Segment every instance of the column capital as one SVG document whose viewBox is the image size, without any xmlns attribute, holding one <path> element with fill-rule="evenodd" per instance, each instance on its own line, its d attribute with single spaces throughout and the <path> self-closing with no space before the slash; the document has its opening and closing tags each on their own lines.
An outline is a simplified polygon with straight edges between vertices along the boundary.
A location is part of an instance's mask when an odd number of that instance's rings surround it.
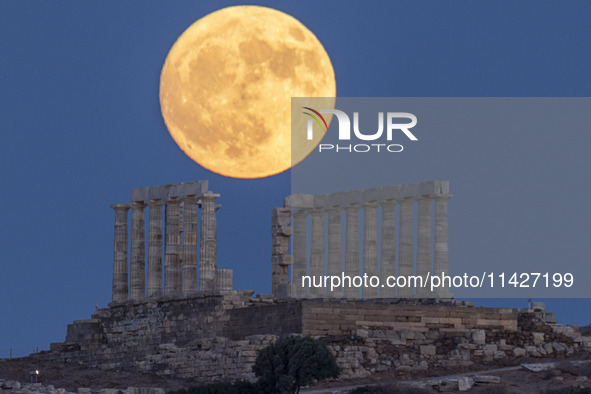
<svg viewBox="0 0 591 394">
<path fill-rule="evenodd" d="M 183 197 L 180 200 L 187 204 L 197 204 L 198 200 L 198 197 L 195 195 L 187 195 Z"/>
<path fill-rule="evenodd" d="M 121 210 L 123 209 L 127 210 L 131 208 L 131 205 L 129 204 L 112 204 L 111 203 L 110 208 L 117 210 Z"/>
<path fill-rule="evenodd" d="M 142 201 L 135 201 L 130 204 L 129 204 L 132 209 L 132 210 L 143 209 L 145 208 L 146 204 Z"/>
<path fill-rule="evenodd" d="M 299 208 L 292 208 L 292 214 L 295 216 L 293 217 L 299 216 L 297 217 L 306 216 L 310 213 L 310 211 L 309 209 Z"/>
<path fill-rule="evenodd" d="M 151 200 L 146 203 L 149 207 L 160 207 L 164 205 L 165 203 L 166 202 L 160 199 L 153 199 L 155 200 Z"/>
<path fill-rule="evenodd" d="M 417 203 L 422 206 L 426 205 L 430 205 L 434 198 L 430 196 L 421 196 L 416 199 Z"/>
<path fill-rule="evenodd" d="M 350 205 L 349 205 L 344 208 L 347 213 L 352 212 L 357 212 L 361 209 L 361 205 L 357 204 L 352 204 Z"/>
<path fill-rule="evenodd" d="M 369 201 L 362 205 L 365 207 L 376 208 L 380 205 L 377 201 L 376 201 Z"/>
<path fill-rule="evenodd" d="M 309 211 L 312 216 L 316 216 L 316 217 L 320 216 L 324 216 L 324 215 L 327 211 L 327 210 L 320 208 L 314 208 Z"/>
<path fill-rule="evenodd" d="M 221 194 L 210 193 L 206 193 L 202 195 L 201 198 L 208 201 L 213 201 L 221 196 L 219 195 Z"/>
<path fill-rule="evenodd" d="M 449 194 L 445 195 L 439 195 L 432 197 L 434 200 L 439 201 L 446 201 L 453 197 L 453 195 Z"/>
<path fill-rule="evenodd" d="M 343 210 L 343 207 L 339 206 L 333 206 L 326 209 L 326 210 L 329 214 L 330 215 L 340 215 Z"/>
<path fill-rule="evenodd" d="M 392 207 L 396 205 L 398 202 L 395 200 L 392 199 L 388 200 L 384 200 L 379 203 L 382 206 L 388 207 L 392 206 Z"/>
<path fill-rule="evenodd" d="M 406 206 L 413 205 L 416 200 L 416 198 L 412 197 L 410 198 L 406 198 L 399 201 L 398 200 L 399 205 L 404 206 Z"/>
</svg>

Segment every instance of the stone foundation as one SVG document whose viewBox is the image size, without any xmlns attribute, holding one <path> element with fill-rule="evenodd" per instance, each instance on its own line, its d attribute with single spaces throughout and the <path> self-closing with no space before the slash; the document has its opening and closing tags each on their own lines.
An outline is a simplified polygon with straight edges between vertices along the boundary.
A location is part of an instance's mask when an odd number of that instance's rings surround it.
<svg viewBox="0 0 591 394">
<path fill-rule="evenodd" d="M 551 313 L 498 308 L 475 308 L 463 301 L 419 300 L 400 300 L 350 301 L 329 299 L 278 300 L 266 297 L 250 298 L 251 292 L 232 291 L 225 294 L 199 294 L 190 298 L 162 300 L 156 302 L 128 303 L 97 311 L 89 320 L 76 321 L 68 327 L 66 342 L 52 345 L 50 351 L 32 355 L 34 359 L 66 363 L 76 363 L 106 370 L 142 372 L 175 378 L 192 378 L 199 382 L 245 379 L 255 379 L 251 369 L 258 351 L 283 335 L 298 334 L 322 337 L 336 356 L 342 370 L 342 378 L 363 377 L 376 372 L 447 368 L 521 357 L 560 357 L 591 348 L 591 338 L 582 336 L 576 329 L 556 324 Z"/>
</svg>

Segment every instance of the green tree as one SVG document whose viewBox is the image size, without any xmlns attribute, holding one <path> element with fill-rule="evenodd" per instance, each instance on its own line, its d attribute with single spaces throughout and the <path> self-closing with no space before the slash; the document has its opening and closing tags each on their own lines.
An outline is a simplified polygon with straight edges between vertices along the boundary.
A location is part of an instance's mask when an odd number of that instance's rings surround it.
<svg viewBox="0 0 591 394">
<path fill-rule="evenodd" d="M 336 363 L 336 359 L 330 352 L 323 341 L 309 337 L 292 336 L 282 338 L 262 349 L 259 353 L 253 367 L 253 371 L 259 379 L 258 384 L 265 393 L 282 393 L 299 393 L 300 388 L 310 384 L 314 380 L 319 380 L 338 377 L 340 370 Z"/>
</svg>

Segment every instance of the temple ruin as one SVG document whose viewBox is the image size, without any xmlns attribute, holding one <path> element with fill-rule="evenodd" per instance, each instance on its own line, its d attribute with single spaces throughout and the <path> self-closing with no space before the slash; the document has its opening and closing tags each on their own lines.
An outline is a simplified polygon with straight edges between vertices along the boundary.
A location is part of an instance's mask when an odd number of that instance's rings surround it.
<svg viewBox="0 0 591 394">
<path fill-rule="evenodd" d="M 448 237 L 448 201 L 451 196 L 448 181 L 430 181 L 421 183 L 390 186 L 317 195 L 303 194 L 294 194 L 285 199 L 283 208 L 275 208 L 272 213 L 273 252 L 272 256 L 273 294 L 280 298 L 324 297 L 371 298 L 419 297 L 424 298 L 451 298 L 452 294 L 444 286 L 434 293 L 423 288 L 401 287 L 363 287 L 361 294 L 358 288 L 347 287 L 324 291 L 322 289 L 301 287 L 303 275 L 320 276 L 357 275 L 361 272 L 378 277 L 383 284 L 387 277 L 417 275 L 426 280 L 428 274 L 436 275 L 449 273 Z M 415 263 L 413 235 L 413 204 L 418 205 L 417 230 L 417 250 Z M 381 209 L 381 248 L 378 259 L 377 240 L 378 230 L 377 209 Z M 311 217 L 310 255 L 307 254 L 307 217 Z M 345 244 L 343 265 L 342 224 L 342 212 L 345 212 Z M 359 233 L 359 212 L 363 211 L 363 233 Z M 396 223 L 395 207 L 399 204 L 398 227 Z M 363 251 L 360 261 L 359 242 L 361 238 Z M 292 236 L 292 254 L 289 253 L 289 240 Z M 289 269 L 292 265 L 292 280 L 289 279 Z M 398 257 L 395 250 L 397 241 L 399 246 Z M 325 218 L 329 219 L 325 232 Z M 431 224 L 434 220 L 434 232 Z M 432 231 L 434 239 L 432 246 Z"/>
<path fill-rule="evenodd" d="M 286 197 L 283 208 L 275 208 L 272 212 L 272 296 L 279 298 L 333 297 L 340 298 L 451 298 L 452 294 L 444 286 L 433 292 L 424 288 L 400 287 L 365 288 L 344 287 L 330 290 L 301 287 L 302 276 L 345 275 L 354 276 L 362 272 L 385 281 L 386 277 L 418 275 L 426 281 L 427 275 L 449 274 L 448 235 L 448 219 L 449 181 L 430 181 L 420 183 L 390 186 L 317 195 L 297 194 Z M 131 203 L 111 205 L 115 213 L 112 301 L 116 303 L 166 297 L 189 297 L 201 292 L 216 292 L 232 290 L 232 270 L 217 268 L 217 229 L 216 212 L 221 206 L 214 203 L 220 195 L 209 192 L 207 180 L 131 189 Z M 413 206 L 418 205 L 416 262 L 413 232 Z M 311 217 L 311 254 L 307 254 L 307 217 Z M 343 212 L 345 213 L 345 245 L 343 250 L 341 229 Z M 381 249 L 379 255 L 377 250 L 378 222 L 381 230 Z M 149 210 L 148 231 L 146 235 L 144 219 L 146 206 Z M 200 208 L 199 249 L 198 253 L 197 208 Z M 359 213 L 363 212 L 363 233 L 359 232 Z M 146 236 L 148 241 L 148 254 L 146 262 L 145 249 Z M 131 248 L 128 247 L 129 227 L 131 234 Z M 395 206 L 399 205 L 399 214 L 395 215 Z M 131 226 L 127 222 L 131 208 Z M 325 235 L 325 217 L 329 220 Z M 362 239 L 362 257 L 358 248 Z M 381 212 L 381 221 L 377 217 L 378 207 Z"/>
<path fill-rule="evenodd" d="M 166 297 L 172 298 L 187 297 L 203 292 L 218 292 L 232 289 L 232 270 L 217 268 L 217 229 L 216 212 L 222 206 L 214 204 L 219 195 L 208 190 L 208 181 L 195 181 L 191 182 L 131 189 L 131 203 L 111 205 L 115 212 L 112 301 L 116 303 Z M 147 276 L 146 288 L 145 227 L 145 210 L 147 206 L 149 210 Z M 128 263 L 128 217 L 131 208 L 131 255 Z M 201 209 L 199 256 L 197 254 L 198 237 L 197 220 L 197 208 Z M 164 265 L 162 259 L 164 253 Z"/>
<path fill-rule="evenodd" d="M 518 358 L 562 357 L 591 350 L 591 337 L 583 336 L 576 328 L 557 324 L 552 314 L 545 311 L 542 302 L 523 309 L 474 307 L 472 302 L 453 299 L 447 288 L 431 293 L 418 288 L 366 289 L 361 293 L 339 288 L 331 292 L 297 286 L 298 279 L 305 275 L 368 272 L 381 278 L 388 275 L 432 275 L 449 271 L 447 202 L 450 197 L 448 181 L 435 181 L 319 195 L 293 195 L 286 198 L 283 207 L 273 209 L 271 257 L 273 294 L 253 294 L 252 290 L 232 290 L 232 270 L 217 269 L 216 199 L 220 196 L 209 191 L 207 180 L 178 184 L 132 189 L 130 203 L 113 205 L 115 212 L 115 232 L 113 270 L 113 299 L 108 308 L 99 308 L 90 319 L 76 321 L 69 325 L 64 343 L 52 343 L 50 350 L 30 355 L 32 362 L 82 365 L 94 369 L 154 374 L 168 378 L 177 383 L 181 378 L 200 383 L 255 378 L 252 368 L 258 351 L 284 335 L 307 335 L 324 338 L 342 370 L 341 379 L 367 377 L 379 372 L 404 374 L 410 371 L 432 371 L 456 367 L 466 368 L 484 363 L 512 362 Z M 146 206 L 149 210 L 147 235 L 145 229 Z M 148 257 L 144 253 L 146 235 L 148 239 Z M 413 218 L 415 202 L 417 215 Z"/>
</svg>

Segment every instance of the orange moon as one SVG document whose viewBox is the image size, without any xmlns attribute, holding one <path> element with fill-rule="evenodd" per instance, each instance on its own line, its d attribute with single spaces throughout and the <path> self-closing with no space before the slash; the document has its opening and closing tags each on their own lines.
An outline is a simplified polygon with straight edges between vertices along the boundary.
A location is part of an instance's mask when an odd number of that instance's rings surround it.
<svg viewBox="0 0 591 394">
<path fill-rule="evenodd" d="M 236 178 L 258 178 L 270 176 L 285 171 L 305 158 L 318 144 L 324 135 L 319 132 L 311 142 L 299 137 L 291 139 L 291 97 L 327 97 L 322 109 L 333 108 L 336 89 L 334 72 L 329 56 L 315 35 L 296 19 L 280 11 L 260 6 L 235 6 L 216 11 L 196 21 L 178 38 L 167 56 L 160 78 L 160 103 L 165 124 L 176 143 L 189 157 L 202 166 L 218 174 Z M 305 118 L 297 128 L 303 137 L 306 133 Z"/>
</svg>

